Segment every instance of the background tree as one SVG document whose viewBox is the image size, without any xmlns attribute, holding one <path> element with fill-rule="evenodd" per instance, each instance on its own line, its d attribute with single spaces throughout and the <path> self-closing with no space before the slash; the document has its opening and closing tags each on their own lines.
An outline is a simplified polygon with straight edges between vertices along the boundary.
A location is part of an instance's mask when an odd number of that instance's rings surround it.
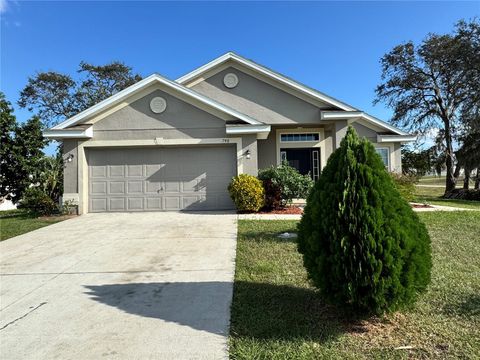
<svg viewBox="0 0 480 360">
<path fill-rule="evenodd" d="M 76 80 L 69 75 L 56 72 L 41 72 L 29 78 L 27 84 L 20 94 L 19 106 L 35 112 L 46 127 L 52 126 L 90 107 L 133 84 L 141 80 L 141 76 L 132 72 L 132 68 L 116 61 L 102 66 L 92 65 L 85 62 L 80 63 L 78 72 L 81 76 Z"/>
<path fill-rule="evenodd" d="M 412 150 L 406 146 L 402 146 L 402 172 L 407 175 L 423 176 L 427 173 L 430 172 L 433 166 L 431 159 L 431 153 L 430 149 L 424 150 Z"/>
<path fill-rule="evenodd" d="M 464 169 L 464 183 L 463 188 L 468 190 L 469 186 L 470 176 L 471 172 L 476 169 L 477 175 L 476 174 L 475 188 L 478 189 L 479 180 L 478 177 L 480 166 L 480 132 L 473 132 L 462 138 L 462 145 L 458 151 L 456 151 L 457 163 L 455 174 L 457 177 L 461 167 Z"/>
<path fill-rule="evenodd" d="M 42 125 L 38 117 L 34 117 L 22 124 L 17 123 L 10 103 L 6 100 L 4 95 L 0 93 L 1 144 L 0 161 L 1 166 L 0 175 L 0 196 L 12 200 L 15 204 L 20 200 L 25 190 L 33 183 L 39 181 L 41 166 L 44 156 L 42 149 L 46 146 L 47 142 L 43 137 L 42 132 Z"/>
<path fill-rule="evenodd" d="M 453 33 L 444 35 L 429 34 L 420 45 L 416 46 L 411 42 L 399 45 L 394 48 L 381 59 L 382 69 L 382 82 L 376 89 L 377 96 L 375 103 L 382 101 L 394 109 L 393 122 L 410 130 L 425 131 L 433 127 L 443 130 L 445 138 L 446 192 L 455 188 L 453 143 L 456 137 L 461 136 L 465 128 L 465 122 L 472 117 L 472 112 L 477 114 L 480 101 L 480 23 L 475 19 L 470 22 L 461 21 L 457 23 Z"/>
</svg>

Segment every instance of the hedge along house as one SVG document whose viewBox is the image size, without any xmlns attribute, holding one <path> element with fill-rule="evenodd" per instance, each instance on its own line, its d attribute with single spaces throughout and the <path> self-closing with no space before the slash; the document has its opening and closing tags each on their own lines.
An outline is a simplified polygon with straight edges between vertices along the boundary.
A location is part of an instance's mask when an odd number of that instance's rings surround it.
<svg viewBox="0 0 480 360">
<path fill-rule="evenodd" d="M 331 154 L 339 145 L 350 123 L 361 136 L 368 138 L 377 148 L 389 171 L 401 172 L 401 142 L 414 141 L 414 137 L 349 105 L 308 87 L 233 53 L 228 53 L 174 81 L 155 74 L 144 79 L 90 108 L 44 132 L 46 137 L 63 141 L 65 162 L 64 179 L 64 199 L 78 203 L 79 213 L 121 211 L 189 210 L 219 210 L 233 208 L 226 188 L 233 175 L 242 173 L 257 174 L 258 169 L 278 164 L 285 160 L 304 174 L 309 173 L 315 180 Z"/>
</svg>

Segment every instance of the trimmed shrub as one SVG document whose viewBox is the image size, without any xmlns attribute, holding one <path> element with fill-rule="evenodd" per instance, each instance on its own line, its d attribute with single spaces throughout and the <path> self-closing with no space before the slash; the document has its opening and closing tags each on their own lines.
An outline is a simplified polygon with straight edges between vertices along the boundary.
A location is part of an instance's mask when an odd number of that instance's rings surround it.
<svg viewBox="0 0 480 360">
<path fill-rule="evenodd" d="M 397 190 L 382 161 L 372 144 L 365 139 L 360 140 L 353 128 L 349 127 L 340 147 L 332 154 L 307 200 L 307 204 L 299 226 L 298 249 L 303 255 L 303 261 L 309 276 L 326 300 L 351 310 L 379 314 L 412 304 L 418 293 L 424 291 L 430 281 L 431 267 L 431 242 L 425 226 Z"/>
<path fill-rule="evenodd" d="M 404 199 L 409 202 L 414 201 L 415 197 L 415 185 L 418 181 L 417 177 L 413 175 L 400 174 L 396 173 L 390 173 L 391 176 L 394 182 L 394 184 L 397 190 Z"/>
<path fill-rule="evenodd" d="M 252 175 L 244 174 L 240 174 L 240 175 L 233 177 L 231 182 L 228 187 L 229 193 L 238 210 L 248 212 L 257 212 L 264 204 L 264 189 L 261 181 Z"/>
<path fill-rule="evenodd" d="M 274 184 L 271 179 L 267 179 L 263 181 L 263 185 L 265 192 L 265 209 L 268 210 L 279 209 L 282 205 L 282 196 L 281 198 L 282 192 L 280 186 Z"/>
<path fill-rule="evenodd" d="M 264 182 L 264 183 L 269 180 L 274 185 L 280 189 L 281 193 L 281 200 L 280 204 L 282 207 L 291 202 L 295 198 L 306 198 L 313 186 L 314 182 L 309 175 L 302 175 L 293 167 L 289 166 L 287 162 L 283 162 L 280 166 L 272 166 L 265 169 L 259 170 L 258 178 Z M 272 196 L 267 193 L 267 197 Z"/>
<path fill-rule="evenodd" d="M 43 190 L 38 187 L 30 187 L 25 190 L 22 198 L 18 207 L 26 209 L 40 215 L 50 215 L 58 211 L 58 206 Z"/>
</svg>

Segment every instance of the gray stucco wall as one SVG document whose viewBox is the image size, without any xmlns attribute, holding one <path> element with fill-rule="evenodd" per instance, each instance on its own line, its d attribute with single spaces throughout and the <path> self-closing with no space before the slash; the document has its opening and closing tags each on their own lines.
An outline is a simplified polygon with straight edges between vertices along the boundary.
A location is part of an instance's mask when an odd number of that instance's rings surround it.
<svg viewBox="0 0 480 360">
<path fill-rule="evenodd" d="M 272 129 L 268 136 L 266 140 L 258 140 L 258 165 L 259 169 L 263 169 L 277 164 L 276 155 L 276 129 L 272 127 Z"/>
<path fill-rule="evenodd" d="M 73 155 L 72 161 L 65 164 L 64 173 L 64 193 L 77 193 L 78 191 L 78 140 L 63 140 L 63 157 L 65 160 L 68 156 Z"/>
<path fill-rule="evenodd" d="M 403 172 L 402 171 L 401 152 L 401 143 L 394 143 L 394 163 L 392 169 L 392 171 L 399 173 Z"/>
<path fill-rule="evenodd" d="M 373 142 L 377 142 L 377 133 L 376 131 L 356 122 L 355 121 L 352 125 L 356 131 L 360 138 L 364 137 L 368 139 L 369 141 Z"/>
<path fill-rule="evenodd" d="M 244 173 L 256 176 L 258 173 L 258 159 L 259 157 L 257 144 L 256 134 L 250 135 L 242 135 L 242 156 L 241 160 L 243 164 L 243 171 Z M 247 159 L 245 153 L 249 150 L 250 152 L 250 159 Z"/>
<path fill-rule="evenodd" d="M 228 68 L 193 86 L 192 89 L 231 107 L 241 112 L 268 124 L 292 124 L 319 123 L 320 108 L 269 84 L 253 77 L 233 67 Z M 223 83 L 224 76 L 228 73 L 233 73 L 237 75 L 239 82 L 235 88 L 229 90 Z"/>
<path fill-rule="evenodd" d="M 100 120 L 94 124 L 94 140 L 111 140 L 150 139 L 158 137 L 169 138 L 212 138 L 225 137 L 225 121 L 179 99 L 159 90 L 155 91 L 108 116 Z M 163 113 L 159 114 L 153 113 L 150 108 L 150 103 L 151 99 L 158 96 L 165 98 L 167 102 L 167 108 Z"/>
</svg>

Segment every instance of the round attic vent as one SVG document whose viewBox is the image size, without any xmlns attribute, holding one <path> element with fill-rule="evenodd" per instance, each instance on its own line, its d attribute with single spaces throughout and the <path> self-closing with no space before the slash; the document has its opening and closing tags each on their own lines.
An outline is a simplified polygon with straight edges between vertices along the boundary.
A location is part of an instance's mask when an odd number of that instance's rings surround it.
<svg viewBox="0 0 480 360">
<path fill-rule="evenodd" d="M 150 102 L 150 107 L 152 111 L 153 112 L 159 114 L 157 113 L 161 113 L 165 111 L 167 105 L 165 99 L 161 97 L 154 97 Z"/>
<path fill-rule="evenodd" d="M 239 81 L 237 75 L 233 73 L 229 73 L 225 75 L 223 80 L 224 84 L 227 88 L 232 88 L 236 87 Z"/>
</svg>

